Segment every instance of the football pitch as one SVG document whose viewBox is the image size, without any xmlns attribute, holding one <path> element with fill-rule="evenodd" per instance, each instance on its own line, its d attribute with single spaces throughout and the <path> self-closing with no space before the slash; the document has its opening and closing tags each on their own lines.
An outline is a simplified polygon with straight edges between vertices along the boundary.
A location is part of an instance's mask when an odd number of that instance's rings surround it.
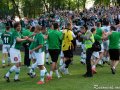
<svg viewBox="0 0 120 90">
<path fill-rule="evenodd" d="M 39 76 L 39 71 L 40 70 L 36 69 L 37 75 L 35 78 L 30 78 L 27 74 L 27 73 L 29 69 L 27 67 L 23 66 L 21 67 L 20 76 L 21 77 L 19 77 L 21 81 L 19 82 L 15 82 L 13 81 L 14 77 L 14 73 L 11 74 L 10 79 L 10 83 L 8 83 L 4 80 L 3 76 L 4 78 L 5 73 L 9 70 L 10 66 L 5 68 L 2 68 L 1 65 L 1 60 L 0 63 L 0 90 L 120 90 L 120 67 L 118 64 L 117 71 L 116 75 L 112 75 L 111 73 L 110 66 L 109 67 L 106 63 L 103 67 L 98 66 L 97 69 L 97 74 L 92 78 L 85 78 L 81 76 L 85 73 L 85 65 L 80 64 L 80 57 L 78 56 L 74 56 L 74 58 L 73 65 L 70 65 L 69 72 L 70 70 L 70 75 L 62 75 L 62 78 L 58 79 L 54 73 L 54 75 L 52 80 L 47 83 L 46 83 L 43 85 L 38 85 L 36 84 L 40 77 Z M 47 66 L 45 67 L 49 70 L 48 71 L 50 70 L 50 66 L 45 65 Z M 1 57 L 2 55 L 0 51 L 0 53 L 0 59 L 3 57 Z M 22 56 L 23 57 L 23 54 L 22 52 Z M 24 59 L 22 58 L 22 60 Z"/>
</svg>

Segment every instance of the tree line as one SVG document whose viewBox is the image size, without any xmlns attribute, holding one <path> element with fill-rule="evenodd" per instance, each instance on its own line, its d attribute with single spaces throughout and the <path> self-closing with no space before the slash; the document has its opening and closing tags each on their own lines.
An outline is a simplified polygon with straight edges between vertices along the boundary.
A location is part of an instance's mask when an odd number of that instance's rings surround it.
<svg viewBox="0 0 120 90">
<path fill-rule="evenodd" d="M 94 5 L 97 5 L 102 6 L 100 5 L 106 6 L 110 6 L 110 4 L 115 5 L 115 6 L 120 5 L 120 0 L 0 0 L 0 17 L 5 17 L 9 15 L 13 16 L 18 15 L 18 16 L 22 16 L 22 15 L 26 17 L 34 17 L 38 16 L 43 13 L 45 12 L 49 12 L 55 10 L 75 10 L 80 11 L 78 10 L 82 9 L 80 10 L 85 9 L 85 7 L 86 3 L 90 1 L 94 1 Z"/>
</svg>

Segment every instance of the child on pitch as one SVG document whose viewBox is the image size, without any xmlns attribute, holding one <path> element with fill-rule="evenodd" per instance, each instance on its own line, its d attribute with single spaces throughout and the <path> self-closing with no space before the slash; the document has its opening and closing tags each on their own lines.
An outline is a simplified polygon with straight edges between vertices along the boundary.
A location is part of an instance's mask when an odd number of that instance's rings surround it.
<svg viewBox="0 0 120 90">
<path fill-rule="evenodd" d="M 96 71 L 96 66 L 99 60 L 99 62 L 102 57 L 100 52 L 103 50 L 101 49 L 101 51 L 93 52 L 93 55 L 92 56 L 93 58 L 92 59 L 93 59 L 92 72 L 93 72 L 93 74 L 94 74 L 98 72 Z M 91 31 L 93 33 L 95 41 L 98 41 L 99 43 L 102 43 L 102 39 L 103 39 L 103 37 L 97 34 L 96 34 L 96 28 L 92 28 Z M 101 48 L 102 48 L 102 47 Z"/>
<path fill-rule="evenodd" d="M 8 56 L 8 67 L 10 64 L 10 57 L 9 53 L 10 47 L 10 43 L 12 38 L 11 37 L 12 35 L 10 31 L 10 27 L 8 26 L 6 26 L 6 28 L 5 32 L 2 33 L 1 38 L 3 43 L 2 50 L 2 66 L 4 69 L 5 65 L 5 61 L 7 58 Z"/>
<path fill-rule="evenodd" d="M 44 80 L 45 74 L 47 77 L 46 81 L 50 80 L 51 78 L 48 73 L 44 65 L 44 53 L 45 55 L 44 50 L 44 37 L 42 33 L 41 34 L 42 27 L 38 25 L 36 25 L 35 30 L 36 35 L 35 36 L 33 41 L 34 43 L 34 48 L 30 50 L 30 53 L 36 52 L 35 53 L 36 62 L 40 70 L 40 80 L 36 83 L 39 84 L 44 84 L 45 83 Z"/>
<path fill-rule="evenodd" d="M 21 30 L 21 26 L 19 22 L 17 22 L 14 24 L 14 28 L 15 30 L 12 34 L 11 46 L 10 51 L 10 55 L 11 63 L 15 64 L 9 69 L 9 70 L 4 77 L 8 83 L 9 82 L 10 82 L 9 78 L 11 73 L 14 72 L 15 72 L 14 82 L 15 80 L 15 82 L 20 81 L 19 78 L 20 69 L 21 63 L 21 56 L 20 49 L 22 45 L 22 42 L 28 39 L 28 37 L 26 37 L 22 38 Z"/>
<path fill-rule="evenodd" d="M 97 65 L 102 65 L 103 60 L 102 62 L 102 60 L 104 52 L 103 41 L 104 37 L 104 33 L 102 29 L 101 28 L 101 23 L 99 21 L 97 24 L 97 28 L 94 24 L 94 28 L 91 29 L 91 31 L 94 35 L 94 39 L 100 43 L 101 45 L 101 51 L 99 51 L 99 58 L 96 59 L 92 66 L 92 70 L 95 74 L 97 72 L 96 69 L 96 65 L 99 64 Z M 98 55 L 97 54 L 97 56 L 98 56 Z"/>
</svg>

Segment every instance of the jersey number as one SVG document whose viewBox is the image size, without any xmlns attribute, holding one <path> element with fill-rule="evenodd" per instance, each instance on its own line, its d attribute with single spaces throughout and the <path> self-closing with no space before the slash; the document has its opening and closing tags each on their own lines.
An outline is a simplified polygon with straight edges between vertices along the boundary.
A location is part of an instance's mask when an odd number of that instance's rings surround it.
<svg viewBox="0 0 120 90">
<path fill-rule="evenodd" d="M 5 43 L 8 43 L 9 38 L 7 37 L 4 38 Z"/>
</svg>

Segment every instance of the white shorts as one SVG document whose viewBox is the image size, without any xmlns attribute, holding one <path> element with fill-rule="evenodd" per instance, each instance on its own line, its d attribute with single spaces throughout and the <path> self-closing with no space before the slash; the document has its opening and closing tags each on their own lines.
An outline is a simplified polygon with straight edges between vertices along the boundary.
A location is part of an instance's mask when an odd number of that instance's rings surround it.
<svg viewBox="0 0 120 90">
<path fill-rule="evenodd" d="M 81 46 L 83 44 L 77 40 L 76 39 L 76 44 L 77 46 Z"/>
<path fill-rule="evenodd" d="M 17 63 L 21 62 L 21 55 L 20 50 L 18 50 L 14 48 L 10 48 L 10 55 L 11 63 Z"/>
<path fill-rule="evenodd" d="M 109 40 L 103 42 L 104 50 L 108 50 L 109 48 Z"/>
<path fill-rule="evenodd" d="M 9 53 L 10 49 L 10 45 L 3 45 L 2 48 L 2 53 Z"/>
<path fill-rule="evenodd" d="M 104 52 L 104 47 L 102 42 L 101 47 L 101 51 L 98 52 Z"/>
<path fill-rule="evenodd" d="M 84 53 L 85 52 L 86 52 L 85 44 L 82 44 L 81 47 Z"/>
<path fill-rule="evenodd" d="M 44 52 L 38 53 L 35 52 L 35 56 L 37 64 L 38 65 L 44 65 L 44 63 L 45 53 Z"/>
<path fill-rule="evenodd" d="M 29 59 L 36 59 L 35 56 L 35 52 L 32 52 L 31 55 L 29 51 Z"/>
<path fill-rule="evenodd" d="M 93 52 L 92 56 L 96 57 L 97 58 L 101 58 L 99 56 L 99 52 Z"/>
<path fill-rule="evenodd" d="M 64 57 L 63 51 L 61 51 L 60 56 L 60 57 Z"/>
</svg>

